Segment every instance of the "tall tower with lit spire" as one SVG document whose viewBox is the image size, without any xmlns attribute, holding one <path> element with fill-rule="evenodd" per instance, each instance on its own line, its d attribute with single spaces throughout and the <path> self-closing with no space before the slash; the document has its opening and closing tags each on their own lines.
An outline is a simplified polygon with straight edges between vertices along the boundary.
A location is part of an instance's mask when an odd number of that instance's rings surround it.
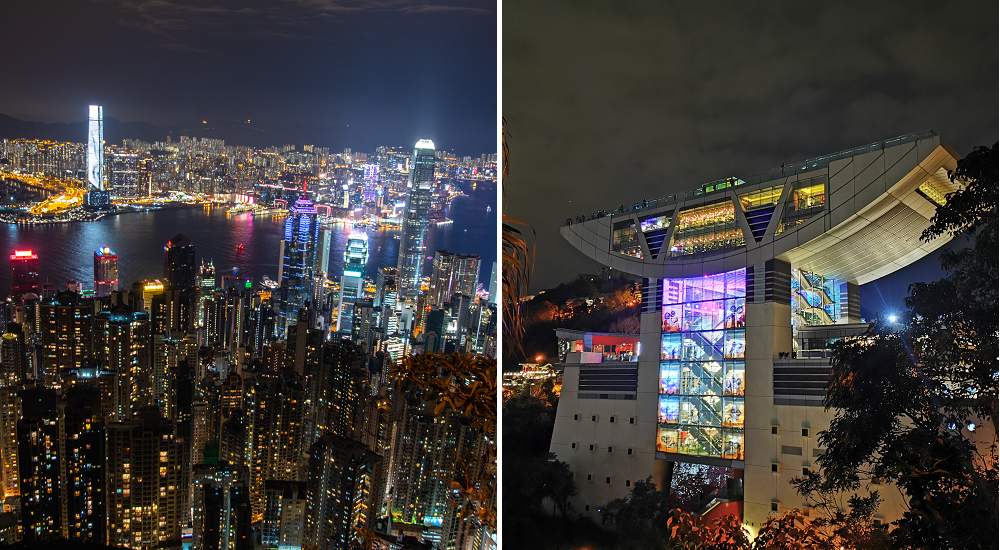
<svg viewBox="0 0 1000 550">
<path fill-rule="evenodd" d="M 397 267 L 399 274 L 399 299 L 412 299 L 419 293 L 425 246 L 425 240 L 429 222 L 429 215 L 435 164 L 435 145 L 430 139 L 421 139 L 415 144 L 414 159 L 409 176 L 405 206 L 402 216 L 402 230 Z"/>
</svg>

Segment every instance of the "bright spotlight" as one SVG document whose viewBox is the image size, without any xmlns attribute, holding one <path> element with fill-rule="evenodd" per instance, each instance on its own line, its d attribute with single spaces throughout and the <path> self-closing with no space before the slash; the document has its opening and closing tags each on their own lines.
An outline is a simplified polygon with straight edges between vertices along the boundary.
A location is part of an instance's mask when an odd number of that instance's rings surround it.
<svg viewBox="0 0 1000 550">
<path fill-rule="evenodd" d="M 898 321 L 898 317 L 895 315 L 889 315 L 887 318 L 890 323 L 895 323 Z"/>
<path fill-rule="evenodd" d="M 967 427 L 968 431 L 973 432 L 975 432 L 976 428 L 976 424 L 973 422 L 969 422 L 966 427 Z"/>
</svg>

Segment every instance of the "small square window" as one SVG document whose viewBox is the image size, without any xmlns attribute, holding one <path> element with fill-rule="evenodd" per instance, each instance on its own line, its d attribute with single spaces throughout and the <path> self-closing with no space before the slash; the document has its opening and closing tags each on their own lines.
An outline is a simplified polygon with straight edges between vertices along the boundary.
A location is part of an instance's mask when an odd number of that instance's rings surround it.
<svg viewBox="0 0 1000 550">
<path fill-rule="evenodd" d="M 589 481 L 592 481 L 593 477 L 592 474 L 588 474 L 587 476 L 587 480 Z"/>
<path fill-rule="evenodd" d="M 576 420 L 574 421 L 579 420 L 579 414 L 574 414 L 574 418 L 572 419 Z"/>
<path fill-rule="evenodd" d="M 630 487 L 631 485 L 631 484 L 630 480 L 626 480 L 626 487 Z"/>
<path fill-rule="evenodd" d="M 777 426 L 771 426 L 771 434 L 774 435 L 778 435 L 779 433 L 779 427 Z"/>
<path fill-rule="evenodd" d="M 585 511 L 589 511 L 590 507 L 589 505 L 585 505 Z"/>
<path fill-rule="evenodd" d="M 597 420 L 597 415 L 592 415 L 592 422 L 596 422 Z"/>
<path fill-rule="evenodd" d="M 772 463 L 771 466 L 771 471 L 775 473 L 777 473 L 779 470 L 779 466 L 781 466 L 777 463 Z"/>
<path fill-rule="evenodd" d="M 608 453 L 612 453 L 613 451 L 613 447 L 609 446 L 608 449 Z"/>
<path fill-rule="evenodd" d="M 635 419 L 634 417 L 630 417 L 630 424 L 635 424 Z"/>
<path fill-rule="evenodd" d="M 810 437 L 810 432 L 809 428 L 802 428 L 801 432 L 803 437 Z"/>
<path fill-rule="evenodd" d="M 576 442 L 572 442 L 574 443 L 571 443 L 571 448 L 575 449 L 577 446 Z"/>
<path fill-rule="evenodd" d="M 807 467 L 804 467 L 802 470 L 803 476 L 804 476 L 810 473 L 811 471 L 811 469 Z"/>
<path fill-rule="evenodd" d="M 589 450 L 593 451 L 594 449 L 594 445 L 592 444 L 589 446 Z"/>
<path fill-rule="evenodd" d="M 777 502 L 772 502 L 771 505 L 771 511 L 776 512 L 780 511 L 779 510 L 779 503 Z"/>
<path fill-rule="evenodd" d="M 611 477 L 607 477 L 606 480 L 606 484 L 610 484 L 611 482 Z"/>
<path fill-rule="evenodd" d="M 632 455 L 633 454 L 633 450 L 632 448 L 628 448 L 627 453 L 628 455 Z"/>
<path fill-rule="evenodd" d="M 613 423 L 615 422 L 615 417 L 613 416 L 612 415 L 609 419 L 610 422 Z"/>
</svg>

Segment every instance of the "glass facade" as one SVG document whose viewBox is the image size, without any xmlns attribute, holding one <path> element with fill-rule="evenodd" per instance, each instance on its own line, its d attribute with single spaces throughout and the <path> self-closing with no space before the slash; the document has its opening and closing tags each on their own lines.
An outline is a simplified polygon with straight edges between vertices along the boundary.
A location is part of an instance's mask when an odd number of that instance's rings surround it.
<svg viewBox="0 0 1000 550">
<path fill-rule="evenodd" d="M 637 229 L 633 221 L 629 220 L 624 220 L 614 224 L 612 228 L 612 234 L 611 251 L 622 254 L 639 258 L 643 257 Z"/>
<path fill-rule="evenodd" d="M 776 204 L 780 198 L 784 186 L 779 185 L 750 192 L 739 195 L 739 199 L 745 211 L 757 208 Z"/>
<path fill-rule="evenodd" d="M 794 184 L 784 208 L 784 213 L 782 219 L 779 223 L 775 233 L 776 235 L 792 229 L 822 211 L 825 204 L 826 195 L 825 191 L 827 179 L 825 175 L 802 180 Z"/>
<path fill-rule="evenodd" d="M 840 284 L 836 279 L 828 278 L 808 271 L 792 268 L 791 273 L 791 291 L 792 323 L 793 327 L 825 325 L 835 324 L 841 316 L 841 299 Z"/>
<path fill-rule="evenodd" d="M 669 225 L 671 214 L 665 213 L 643 219 L 640 223 L 641 232 L 645 233 L 661 229 L 665 229 Z"/>
<path fill-rule="evenodd" d="M 673 256 L 693 254 L 726 248 L 733 248 L 745 245 L 745 237 L 736 220 L 733 201 L 725 201 L 683 210 L 679 213 L 676 230 L 670 250 Z"/>
<path fill-rule="evenodd" d="M 663 297 L 657 450 L 661 452 L 742 460 L 744 451 L 744 421 L 746 268 L 720 274 L 678 279 L 664 279 Z"/>
</svg>

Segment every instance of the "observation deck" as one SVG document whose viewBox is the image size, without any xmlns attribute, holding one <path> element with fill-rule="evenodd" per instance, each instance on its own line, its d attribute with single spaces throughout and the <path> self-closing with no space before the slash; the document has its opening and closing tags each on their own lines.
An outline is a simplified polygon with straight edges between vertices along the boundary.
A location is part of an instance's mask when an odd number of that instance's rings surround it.
<svg viewBox="0 0 1000 550">
<path fill-rule="evenodd" d="M 795 267 L 863 285 L 919 260 L 950 240 L 946 234 L 925 243 L 919 239 L 947 194 L 960 188 L 947 177 L 961 157 L 933 131 L 923 131 L 799 162 L 743 178 L 727 178 L 701 185 L 698 189 L 568 220 L 560 234 L 576 248 L 602 264 L 640 277 L 675 278 L 720 273 L 777 259 L 788 262 Z"/>
</svg>

